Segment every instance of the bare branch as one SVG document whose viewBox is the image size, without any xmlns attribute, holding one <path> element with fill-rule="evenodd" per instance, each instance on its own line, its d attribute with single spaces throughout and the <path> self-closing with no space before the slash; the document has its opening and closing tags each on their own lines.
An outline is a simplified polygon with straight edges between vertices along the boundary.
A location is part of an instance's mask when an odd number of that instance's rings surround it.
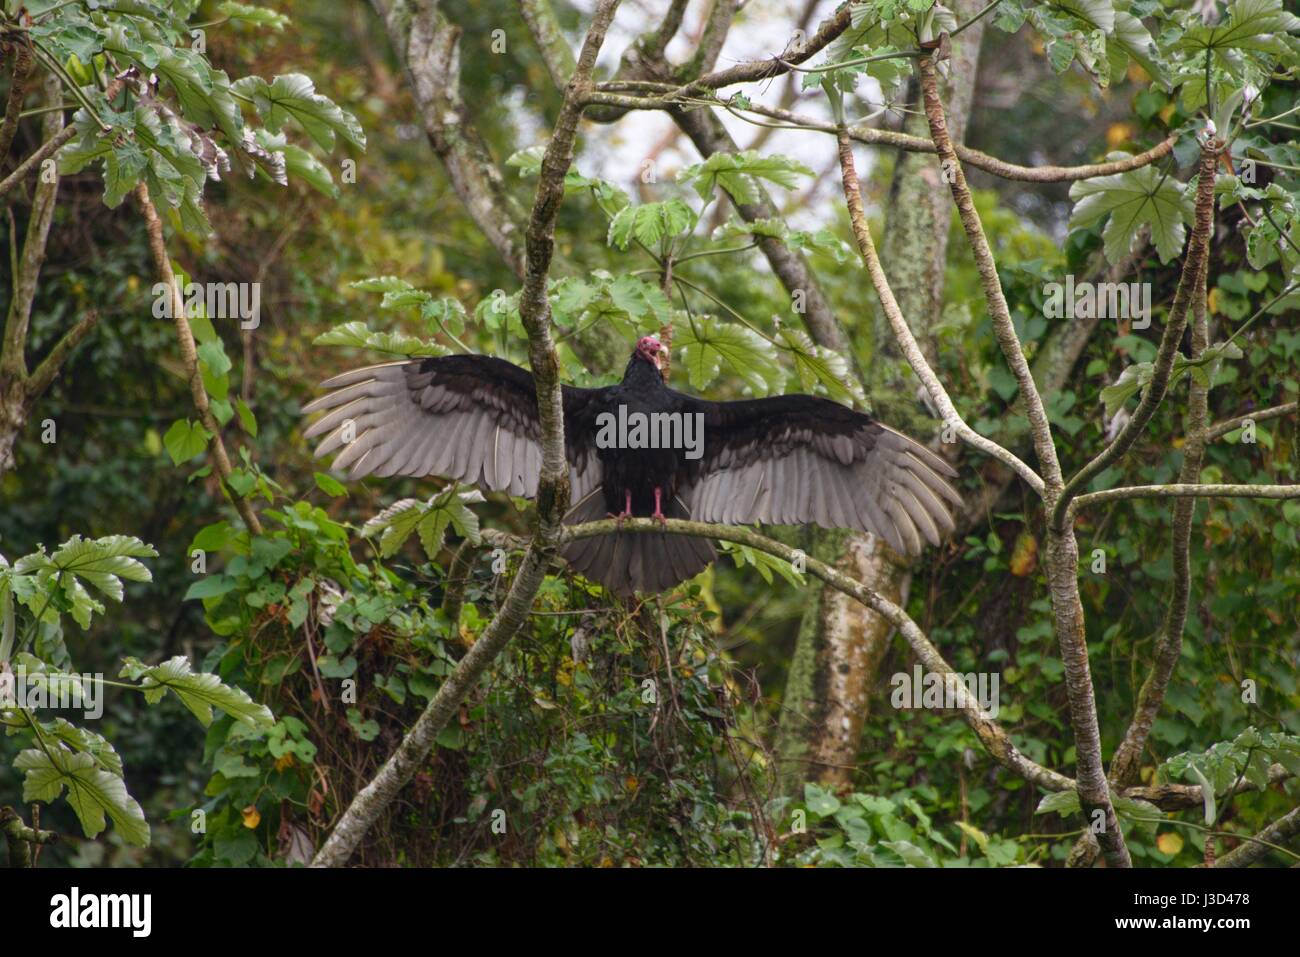
<svg viewBox="0 0 1300 957">
<path fill-rule="evenodd" d="M 183 295 L 177 283 L 165 242 L 162 223 L 145 185 L 142 181 L 134 191 L 145 221 L 150 252 L 157 275 L 168 290 L 183 364 L 191 391 L 191 395 L 202 425 L 211 434 L 210 449 L 214 465 L 222 484 L 252 535 L 260 535 L 263 529 L 250 501 L 236 492 L 230 485 L 232 467 L 221 433 L 221 426 L 212 412 L 199 365 L 195 341 L 188 320 Z"/>
<path fill-rule="evenodd" d="M 866 221 L 850 142 L 846 134 L 842 133 L 838 142 L 844 192 L 856 241 L 862 258 L 900 348 L 903 354 L 923 384 L 944 421 L 968 444 L 1002 462 L 1018 474 L 1039 494 L 1044 494 L 1044 481 L 1029 466 L 1003 447 L 975 432 L 959 414 L 943 386 L 929 365 L 898 305 L 882 266 Z"/>
<path fill-rule="evenodd" d="M 454 189 L 474 221 L 515 275 L 523 277 L 523 253 L 518 242 L 524 213 L 510 195 L 484 141 L 466 117 L 460 94 L 459 42 L 461 30 L 442 13 L 438 3 L 409 0 L 372 0 L 373 6 L 383 20 L 393 48 L 406 71 L 431 147 L 445 166 Z"/>
<path fill-rule="evenodd" d="M 5 322 L 3 346 L 0 352 L 0 377 L 15 379 L 27 378 L 25 351 L 31 314 L 41 269 L 44 263 L 49 233 L 57 200 L 59 181 L 57 175 L 37 185 L 16 274 L 13 278 L 14 287 Z M 44 132 L 47 137 L 53 137 L 63 126 L 62 111 L 54 111 L 45 115 Z M 58 102 L 61 94 L 57 78 L 48 75 L 44 85 L 47 102 Z"/>
<path fill-rule="evenodd" d="M 1111 501 L 1139 498 L 1257 498 L 1283 500 L 1300 498 L 1300 485 L 1173 483 L 1175 484 L 1123 487 L 1090 493 L 1077 497 L 1072 505 L 1071 514 L 1093 505 Z"/>
<path fill-rule="evenodd" d="M 1156 637 L 1152 662 L 1146 679 L 1142 684 L 1133 716 L 1123 740 L 1112 758 L 1110 778 L 1115 785 L 1131 784 L 1139 776 L 1141 756 L 1151 728 L 1159 712 L 1182 649 L 1182 639 L 1190 601 L 1191 583 L 1191 537 L 1195 498 L 1180 496 L 1173 507 L 1171 547 L 1173 577 L 1160 631 Z M 1179 475 L 1180 485 L 1196 487 L 1200 476 L 1206 442 L 1209 383 L 1191 378 L 1188 409 L 1186 416 L 1184 456 Z M 1191 339 L 1191 357 L 1194 362 L 1201 357 L 1209 345 L 1206 291 L 1208 262 L 1202 269 L 1197 289 Z M 1160 494 L 1169 494 L 1167 486 Z"/>
<path fill-rule="evenodd" d="M 1296 807 L 1251 838 L 1246 838 L 1245 843 L 1217 860 L 1213 866 L 1224 868 L 1235 868 L 1246 867 L 1263 859 L 1274 847 L 1288 841 L 1300 833 L 1300 807 Z"/>
<path fill-rule="evenodd" d="M 82 316 L 59 340 L 42 361 L 38 365 L 26 382 L 26 390 L 30 398 L 34 399 L 43 394 L 77 345 L 93 330 L 99 319 L 99 312 L 92 309 Z"/>
<path fill-rule="evenodd" d="M 1043 479 L 1050 494 L 1062 485 L 1060 468 L 1045 408 L 1018 338 L 1001 285 L 992 251 L 985 234 L 960 162 L 954 152 L 938 90 L 937 69 L 934 56 L 925 56 L 919 62 L 926 115 L 936 148 L 981 279 L 995 336 L 1018 384 Z"/>
<path fill-rule="evenodd" d="M 761 80 L 782 75 L 790 71 L 790 66 L 805 62 L 840 36 L 851 25 L 851 9 L 849 4 L 845 4 L 833 15 L 821 23 L 817 31 L 803 43 L 787 48 L 780 57 L 741 63 L 726 69 L 708 74 L 679 87 L 670 98 L 677 98 L 709 90 L 714 90 L 737 83 Z"/>
<path fill-rule="evenodd" d="M 3 120 L 0 124 L 0 165 L 4 164 L 16 132 L 22 107 L 27 93 L 28 83 L 32 68 L 32 51 L 28 38 L 24 35 L 14 43 L 15 51 L 11 82 Z"/>
<path fill-rule="evenodd" d="M 549 0 L 517 0 L 520 12 L 536 44 L 556 89 L 563 89 L 573 74 L 576 66 L 574 55 L 559 25 Z"/>
<path fill-rule="evenodd" d="M 1169 155 L 1178 141 L 1176 133 L 1150 149 L 1118 160 L 1073 166 L 1046 165 L 1028 166 L 1011 163 L 956 141 L 953 145 L 956 155 L 964 163 L 1006 180 L 1041 183 L 1070 182 L 1131 171 L 1151 164 Z M 679 104 L 671 99 L 678 88 L 658 83 L 625 83 L 617 81 L 598 85 L 589 100 L 594 104 L 640 110 L 668 110 Z M 836 135 L 838 130 L 833 123 L 796 113 L 787 109 L 755 103 L 740 107 L 722 101 L 705 99 L 686 102 L 766 116 L 794 128 Z M 909 152 L 934 154 L 938 152 L 932 140 L 900 132 L 859 125 L 847 127 L 850 138 L 862 144 L 888 146 Z M 622 86 L 663 91 L 663 95 L 654 97 L 623 96 L 615 92 Z"/>
<path fill-rule="evenodd" d="M 1078 769 L 1077 788 L 1081 809 L 1090 822 L 1096 813 L 1102 813 L 1104 825 L 1097 837 L 1110 867 L 1131 867 L 1131 859 L 1114 809 L 1104 770 L 1094 688 L 1091 677 L 1083 611 L 1077 580 L 1078 547 L 1071 528 L 1062 533 L 1048 527 L 1045 560 L 1056 633 L 1064 667 Z M 954 152 L 938 91 L 936 59 L 948 47 L 948 36 L 944 34 L 933 53 L 919 62 L 925 112 L 936 148 L 981 279 L 995 335 L 1018 384 L 1033 442 L 1046 485 L 1046 504 L 1051 507 L 1063 484 L 1061 469 L 1043 402 L 1011 319 L 994 260 L 961 165 Z"/>
<path fill-rule="evenodd" d="M 1215 440 L 1241 428 L 1248 421 L 1260 422 L 1286 416 L 1296 412 L 1300 407 L 1300 402 L 1292 402 L 1244 414 L 1215 424 L 1207 429 L 1205 435 L 1207 442 Z"/>
</svg>

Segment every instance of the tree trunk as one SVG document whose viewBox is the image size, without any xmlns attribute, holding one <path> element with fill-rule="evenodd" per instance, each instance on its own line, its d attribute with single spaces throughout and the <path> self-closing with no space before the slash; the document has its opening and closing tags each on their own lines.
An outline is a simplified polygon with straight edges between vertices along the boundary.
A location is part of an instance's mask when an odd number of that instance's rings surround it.
<svg viewBox="0 0 1300 957">
<path fill-rule="evenodd" d="M 785 692 L 776 748 L 784 793 L 797 795 L 805 780 L 842 791 L 850 788 L 862 731 L 893 628 L 884 618 L 835 589 L 825 586 L 812 598 L 802 620 Z M 938 160 L 933 154 L 902 153 L 896 165 L 888 203 L 882 260 L 896 282 L 899 303 L 932 365 L 935 359 L 931 331 L 941 318 L 948 235 L 952 206 L 939 175 Z M 911 576 L 908 565 L 872 535 L 846 534 L 823 537 L 813 553 L 900 606 L 905 604 Z M 953 136 L 962 139 L 971 107 L 984 20 L 967 29 L 954 44 L 951 77 L 947 92 Z M 876 359 L 892 356 L 889 389 L 899 400 L 887 403 L 890 421 L 914 416 L 915 401 L 910 392 L 904 394 L 891 332 L 883 323 L 876 329 Z M 959 21 L 974 15 L 982 5 L 978 0 L 959 0 L 954 11 Z M 907 131 L 928 138 L 925 116 L 912 116 Z M 877 361 L 871 385 L 882 381 L 883 366 Z"/>
</svg>

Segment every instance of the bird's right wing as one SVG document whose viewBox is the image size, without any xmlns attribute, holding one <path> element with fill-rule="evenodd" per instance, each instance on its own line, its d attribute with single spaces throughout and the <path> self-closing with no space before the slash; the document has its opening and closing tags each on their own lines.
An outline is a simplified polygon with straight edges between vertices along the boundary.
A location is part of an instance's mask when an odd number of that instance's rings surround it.
<svg viewBox="0 0 1300 957">
<path fill-rule="evenodd" d="M 526 370 L 499 358 L 475 355 L 452 355 L 396 361 L 357 369 L 326 380 L 321 386 L 331 391 L 303 407 L 303 413 L 326 412 L 303 433 L 307 438 L 324 437 L 316 450 L 317 457 L 338 452 L 332 467 L 349 470 L 349 478 L 376 475 L 437 476 L 530 498 L 536 494 L 541 466 L 541 431 L 533 376 Z M 566 427 L 566 453 L 570 464 L 571 500 L 576 501 L 600 483 L 601 470 L 590 428 Z M 579 418 L 601 391 L 563 386 L 566 425 Z"/>
<path fill-rule="evenodd" d="M 931 450 L 865 415 L 829 400 L 803 394 L 730 402 L 711 402 L 677 394 L 684 409 L 703 413 L 703 456 L 682 492 L 692 517 L 704 522 L 795 524 L 812 522 L 827 528 L 857 529 L 878 535 L 899 553 L 917 555 L 922 549 L 922 539 L 936 546 L 955 526 L 950 510 L 962 500 L 947 480 L 957 473 Z"/>
</svg>

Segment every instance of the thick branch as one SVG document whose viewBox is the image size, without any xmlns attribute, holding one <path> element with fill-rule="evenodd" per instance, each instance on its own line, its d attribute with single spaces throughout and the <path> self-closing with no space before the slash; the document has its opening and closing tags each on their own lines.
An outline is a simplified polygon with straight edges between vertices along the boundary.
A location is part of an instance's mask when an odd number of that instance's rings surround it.
<svg viewBox="0 0 1300 957">
<path fill-rule="evenodd" d="M 1296 807 L 1237 848 L 1215 861 L 1215 867 L 1230 868 L 1246 867 L 1263 859 L 1273 848 L 1268 845 L 1282 845 L 1300 833 L 1300 807 Z"/>
<path fill-rule="evenodd" d="M 144 183 L 140 183 L 134 192 L 146 224 L 148 243 L 156 272 L 172 300 L 171 304 L 183 366 L 190 386 L 192 398 L 203 427 L 211 434 L 210 450 L 218 476 L 250 532 L 260 536 L 262 528 L 249 500 L 236 492 L 230 484 L 232 468 L 221 433 L 221 427 L 210 407 L 199 364 L 195 341 L 188 321 L 184 299 L 175 277 L 165 243 L 162 224 Z"/>
<path fill-rule="evenodd" d="M 1112 758 L 1110 778 L 1115 785 L 1129 784 L 1137 779 L 1142 755 L 1151 728 L 1162 706 L 1168 686 L 1180 656 L 1191 591 L 1191 559 L 1190 550 L 1195 497 L 1179 497 L 1172 509 L 1171 553 L 1173 576 L 1160 631 L 1156 638 L 1151 666 L 1140 690 L 1133 717 L 1123 739 Z M 1191 378 L 1185 432 L 1184 456 L 1179 475 L 1180 485 L 1196 487 L 1204 458 L 1205 432 L 1208 421 L 1208 383 Z M 1191 359 L 1196 361 L 1208 347 L 1208 321 L 1206 303 L 1207 268 L 1203 268 L 1198 285 L 1191 339 Z"/>
<path fill-rule="evenodd" d="M 24 379 L 27 375 L 25 351 L 31 314 L 39 277 L 45 258 L 49 233 L 57 201 L 59 180 L 57 175 L 38 183 L 35 193 L 16 275 L 13 280 L 13 292 L 5 322 L 3 347 L 0 351 L 0 379 Z M 45 115 L 43 132 L 47 138 L 55 136 L 63 127 L 62 111 L 55 110 Z M 58 103 L 61 92 L 57 78 L 47 75 L 45 83 L 45 100 L 51 104 Z"/>
<path fill-rule="evenodd" d="M 961 417 L 940 381 L 929 365 L 898 305 L 882 266 L 867 224 L 852 154 L 852 144 L 842 131 L 839 140 L 839 151 L 844 193 L 859 251 L 901 351 L 923 384 L 944 421 L 968 444 L 1002 462 L 1018 474 L 1041 496 L 1045 483 L 1029 466 L 1003 447 L 975 432 Z"/>
<path fill-rule="evenodd" d="M 679 88 L 671 99 L 709 90 L 714 90 L 737 83 L 761 80 L 782 75 L 790 71 L 790 65 L 797 65 L 806 61 L 839 37 L 851 24 L 851 10 L 849 4 L 844 4 L 836 13 L 821 23 L 814 35 L 802 43 L 789 48 L 779 58 L 751 61 L 705 75 Z"/>
<path fill-rule="evenodd" d="M 559 25 L 549 0 L 517 0 L 520 12 L 536 44 L 553 82 L 558 89 L 563 89 L 573 74 L 576 66 L 574 55 Z"/>
<path fill-rule="evenodd" d="M 32 67 L 32 50 L 25 35 L 14 43 L 15 51 L 11 82 L 4 116 L 0 126 L 0 167 L 4 164 L 16 132 L 24 100 L 27 93 L 27 86 Z"/>
<path fill-rule="evenodd" d="M 484 141 L 466 117 L 459 90 L 460 77 L 459 54 L 460 29 L 446 18 L 436 0 L 372 0 L 373 6 L 383 20 L 393 48 L 404 67 L 431 147 L 445 166 L 454 189 L 473 220 L 515 275 L 523 277 L 523 254 L 518 241 L 523 215 L 505 185 Z"/>
<path fill-rule="evenodd" d="M 38 365 L 26 382 L 26 390 L 29 397 L 35 399 L 44 393 L 78 344 L 93 330 L 99 319 L 99 312 L 91 309 L 67 331 Z"/>
<path fill-rule="evenodd" d="M 1062 485 L 1061 472 L 1045 408 L 1012 321 L 990 245 L 985 234 L 960 162 L 954 151 L 938 89 L 937 69 L 934 56 L 924 56 L 919 62 L 926 115 L 941 164 L 944 179 L 948 182 L 981 279 L 995 336 L 1018 384 L 1041 473 L 1050 494 Z"/>
</svg>

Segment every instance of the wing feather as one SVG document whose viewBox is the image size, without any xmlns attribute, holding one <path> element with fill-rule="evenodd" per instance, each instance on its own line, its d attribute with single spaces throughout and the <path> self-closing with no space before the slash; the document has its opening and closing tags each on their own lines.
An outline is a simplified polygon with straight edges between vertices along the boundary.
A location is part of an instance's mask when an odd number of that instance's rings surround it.
<svg viewBox="0 0 1300 957">
<path fill-rule="evenodd" d="M 321 413 L 304 431 L 305 438 L 318 439 L 317 457 L 337 453 L 332 467 L 356 479 L 368 475 L 434 475 L 520 496 L 535 496 L 541 467 L 540 433 L 534 382 L 530 373 L 504 360 L 483 356 L 460 355 L 388 362 L 351 370 L 322 382 L 325 393 L 303 407 L 304 414 Z M 575 499 L 600 483 L 601 467 L 593 445 L 594 432 L 570 420 L 583 415 L 601 391 L 564 387 L 566 438 L 571 484 Z"/>
<path fill-rule="evenodd" d="M 705 412 L 705 455 L 683 485 L 683 496 L 694 518 L 704 522 L 794 524 L 807 523 L 872 532 L 901 553 L 918 554 L 926 541 L 935 546 L 956 527 L 950 509 L 961 504 L 961 497 L 947 480 L 957 473 L 933 451 L 863 414 L 825 399 L 798 395 L 734 402 L 708 402 L 677 394 L 684 407 Z"/>
</svg>

